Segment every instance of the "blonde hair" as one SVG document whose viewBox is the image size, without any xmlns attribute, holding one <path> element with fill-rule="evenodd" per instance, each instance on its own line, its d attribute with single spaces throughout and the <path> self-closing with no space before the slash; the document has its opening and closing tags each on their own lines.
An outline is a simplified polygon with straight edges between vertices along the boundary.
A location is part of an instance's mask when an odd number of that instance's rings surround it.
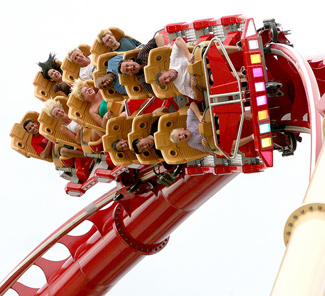
<svg viewBox="0 0 325 296">
<path fill-rule="evenodd" d="M 172 143 L 176 143 L 175 138 L 174 138 L 177 132 L 178 132 L 182 129 L 180 128 L 176 128 L 172 130 L 170 134 L 170 140 Z"/>
<path fill-rule="evenodd" d="M 102 39 L 106 34 L 113 35 L 113 33 L 108 29 L 105 29 L 101 30 L 97 36 L 97 41 L 101 44 L 103 44 L 103 40 Z"/>
<path fill-rule="evenodd" d="M 67 57 L 67 59 L 71 62 L 73 62 L 71 58 L 72 53 L 75 51 L 77 51 L 83 53 L 82 50 L 81 50 L 77 47 L 72 49 L 68 52 Z"/>
<path fill-rule="evenodd" d="M 82 81 L 79 77 L 74 83 L 72 88 L 71 95 L 79 99 L 83 99 L 83 94 L 82 96 L 81 89 L 84 87 L 90 87 L 86 81 Z"/>
<path fill-rule="evenodd" d="M 53 99 L 51 99 L 47 100 L 44 104 L 44 106 L 43 111 L 47 113 L 46 114 L 53 118 L 54 118 L 53 114 L 52 113 L 54 108 L 59 108 L 63 109 L 63 108 L 60 102 Z"/>
</svg>

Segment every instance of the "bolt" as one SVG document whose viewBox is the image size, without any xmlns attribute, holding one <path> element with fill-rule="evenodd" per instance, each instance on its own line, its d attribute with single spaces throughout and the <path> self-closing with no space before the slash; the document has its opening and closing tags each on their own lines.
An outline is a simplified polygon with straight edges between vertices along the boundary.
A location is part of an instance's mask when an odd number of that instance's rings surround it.
<svg viewBox="0 0 325 296">
<path fill-rule="evenodd" d="M 297 216 L 295 215 L 292 217 L 295 219 L 297 219 Z"/>
<path fill-rule="evenodd" d="M 286 232 L 287 236 L 288 235 L 292 234 L 290 232 Z"/>
<path fill-rule="evenodd" d="M 291 227 L 293 224 L 291 223 L 287 224 Z"/>
<path fill-rule="evenodd" d="M 318 209 L 321 210 L 322 208 L 322 206 L 318 206 Z"/>
</svg>

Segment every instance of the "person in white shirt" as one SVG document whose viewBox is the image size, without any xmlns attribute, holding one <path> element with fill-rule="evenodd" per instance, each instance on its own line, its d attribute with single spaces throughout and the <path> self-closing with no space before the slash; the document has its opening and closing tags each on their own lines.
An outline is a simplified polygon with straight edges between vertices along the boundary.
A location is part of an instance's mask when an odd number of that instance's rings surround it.
<svg viewBox="0 0 325 296">
<path fill-rule="evenodd" d="M 78 48 L 74 48 L 68 52 L 67 59 L 71 62 L 80 65 L 80 69 L 79 74 L 80 79 L 84 81 L 84 80 L 93 79 L 93 72 L 97 69 L 91 63 L 91 56 L 85 56 L 83 52 Z"/>
</svg>

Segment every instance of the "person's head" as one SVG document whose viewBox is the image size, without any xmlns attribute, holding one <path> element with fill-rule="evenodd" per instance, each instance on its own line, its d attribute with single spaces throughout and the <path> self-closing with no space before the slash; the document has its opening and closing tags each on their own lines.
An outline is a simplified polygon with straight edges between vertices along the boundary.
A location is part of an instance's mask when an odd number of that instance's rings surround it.
<svg viewBox="0 0 325 296">
<path fill-rule="evenodd" d="M 104 75 L 103 75 L 97 78 L 95 83 L 97 88 L 100 89 L 106 89 L 112 84 L 113 78 L 108 74 Z"/>
<path fill-rule="evenodd" d="M 103 29 L 105 30 L 101 30 L 99 34 L 97 35 L 97 39 L 100 44 L 102 44 L 107 47 L 111 47 L 111 48 L 115 46 L 117 42 L 116 38 L 115 37 L 112 32 L 108 29 Z"/>
<path fill-rule="evenodd" d="M 47 113 L 50 117 L 57 119 L 61 119 L 62 118 L 66 115 L 64 110 L 60 102 L 53 99 L 48 99 L 44 104 L 45 108 L 44 106 L 43 111 Z"/>
<path fill-rule="evenodd" d="M 170 137 L 170 141 L 174 143 L 177 143 L 186 141 L 191 137 L 191 133 L 188 129 L 180 128 L 176 128 L 171 131 Z"/>
<path fill-rule="evenodd" d="M 126 151 L 124 150 L 129 150 L 129 148 L 128 141 L 123 139 L 118 139 L 120 140 L 117 140 L 112 143 L 112 147 L 114 151 L 119 152 Z"/>
<path fill-rule="evenodd" d="M 82 99 L 88 101 L 92 101 L 92 100 L 96 94 L 95 90 L 91 87 L 90 87 L 86 81 L 82 81 L 81 79 L 76 79 L 73 85 L 71 94 L 77 98 Z"/>
<path fill-rule="evenodd" d="M 141 137 L 137 139 L 135 139 L 132 143 L 132 147 L 136 154 L 140 154 L 149 150 L 154 146 L 154 141 L 151 137 L 147 137 L 143 138 Z"/>
<path fill-rule="evenodd" d="M 126 74 L 132 76 L 136 74 L 141 70 L 141 65 L 136 62 L 132 60 L 126 60 L 122 59 L 118 64 L 117 70 L 119 74 Z"/>
<path fill-rule="evenodd" d="M 168 85 L 172 82 L 177 78 L 177 72 L 172 70 L 168 70 L 168 71 L 163 70 L 156 75 L 155 80 L 156 84 L 160 86 L 161 87 Z"/>
<path fill-rule="evenodd" d="M 90 63 L 90 59 L 84 55 L 84 53 L 78 48 L 74 48 L 70 50 L 67 55 L 67 59 L 71 62 L 79 65 L 82 67 L 88 66 Z"/>
<path fill-rule="evenodd" d="M 38 135 L 39 131 L 38 126 L 38 124 L 37 124 L 33 121 L 29 119 L 27 120 L 23 123 L 23 125 L 24 129 L 29 133 L 33 135 Z"/>
<path fill-rule="evenodd" d="M 56 82 L 57 81 L 61 81 L 62 77 L 62 72 L 61 68 L 57 65 L 55 57 L 55 54 L 51 54 L 50 52 L 48 59 L 44 63 L 40 62 L 37 64 L 40 66 L 43 77 L 48 80 Z"/>
</svg>

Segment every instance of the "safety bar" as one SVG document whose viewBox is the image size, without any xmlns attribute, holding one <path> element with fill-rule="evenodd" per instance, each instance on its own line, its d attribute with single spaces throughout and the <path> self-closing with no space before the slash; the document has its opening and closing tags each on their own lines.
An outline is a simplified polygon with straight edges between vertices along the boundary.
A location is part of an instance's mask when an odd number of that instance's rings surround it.
<svg viewBox="0 0 325 296">
<path fill-rule="evenodd" d="M 207 88 L 207 94 L 208 106 L 210 110 L 211 121 L 213 132 L 216 128 L 213 115 L 212 107 L 214 106 L 230 104 L 240 103 L 241 107 L 242 114 L 241 114 L 239 127 L 237 135 L 235 147 L 232 155 L 230 156 L 224 151 L 219 147 L 215 131 L 211 134 L 213 134 L 214 143 L 217 148 L 222 154 L 224 156 L 228 159 L 232 159 L 236 158 L 238 151 L 239 143 L 241 135 L 243 125 L 244 117 L 244 109 L 243 98 L 242 94 L 241 81 L 239 77 L 235 68 L 232 63 L 224 46 L 219 38 L 215 36 L 215 37 L 211 39 L 203 55 L 203 63 L 204 67 L 205 77 Z M 234 75 L 234 76 L 238 83 L 238 87 L 239 91 L 237 92 L 226 93 L 215 95 L 210 95 L 210 86 L 208 76 L 207 60 L 206 56 L 210 49 L 213 44 L 220 47 Z M 211 101 L 215 98 L 229 96 L 233 96 L 235 95 L 239 95 L 239 99 L 228 101 L 214 103 Z"/>
</svg>

